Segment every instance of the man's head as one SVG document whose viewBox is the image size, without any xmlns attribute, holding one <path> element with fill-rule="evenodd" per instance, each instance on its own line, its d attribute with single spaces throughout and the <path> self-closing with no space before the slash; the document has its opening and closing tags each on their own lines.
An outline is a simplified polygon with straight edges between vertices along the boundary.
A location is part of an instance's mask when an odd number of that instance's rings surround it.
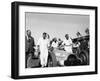
<svg viewBox="0 0 100 81">
<path fill-rule="evenodd" d="M 68 41 L 69 38 L 69 35 L 67 34 L 66 33 L 65 37 Z"/>
<path fill-rule="evenodd" d="M 43 39 L 46 39 L 47 34 L 44 32 L 43 35 Z"/>
<path fill-rule="evenodd" d="M 29 30 L 27 30 L 27 36 L 31 36 L 31 31 Z"/>
<path fill-rule="evenodd" d="M 55 36 L 54 41 L 55 42 L 57 42 L 57 38 Z"/>
<path fill-rule="evenodd" d="M 61 41 L 60 37 L 58 40 L 59 41 Z"/>
</svg>

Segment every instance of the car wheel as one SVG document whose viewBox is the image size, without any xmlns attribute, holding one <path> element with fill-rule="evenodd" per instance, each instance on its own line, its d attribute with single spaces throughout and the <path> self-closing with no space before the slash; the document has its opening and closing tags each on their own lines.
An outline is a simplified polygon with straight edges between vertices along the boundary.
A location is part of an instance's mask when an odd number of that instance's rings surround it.
<svg viewBox="0 0 100 81">
<path fill-rule="evenodd" d="M 88 65 L 89 63 L 89 59 L 88 52 L 84 51 L 81 51 L 79 55 L 79 57 L 81 60 L 81 64 L 84 65 Z"/>
</svg>

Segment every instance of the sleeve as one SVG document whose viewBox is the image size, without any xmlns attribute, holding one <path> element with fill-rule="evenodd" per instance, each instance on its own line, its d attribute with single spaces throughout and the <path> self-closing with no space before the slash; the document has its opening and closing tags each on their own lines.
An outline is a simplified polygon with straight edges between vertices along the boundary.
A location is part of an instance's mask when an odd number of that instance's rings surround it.
<svg viewBox="0 0 100 81">
<path fill-rule="evenodd" d="M 32 40 L 33 38 L 33 44 L 31 45 L 35 46 L 35 42 L 33 37 Z"/>
<path fill-rule="evenodd" d="M 70 37 L 70 44 L 72 44 L 72 39 Z"/>
<path fill-rule="evenodd" d="M 48 40 L 48 48 L 50 45 L 50 40 Z"/>
</svg>

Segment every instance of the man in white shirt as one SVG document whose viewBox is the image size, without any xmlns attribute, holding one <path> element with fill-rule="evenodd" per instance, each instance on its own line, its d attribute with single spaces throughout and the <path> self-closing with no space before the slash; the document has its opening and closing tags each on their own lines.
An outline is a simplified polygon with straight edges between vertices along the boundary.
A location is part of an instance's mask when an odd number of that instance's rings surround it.
<svg viewBox="0 0 100 81">
<path fill-rule="evenodd" d="M 49 43 L 47 35 L 47 33 L 43 33 L 43 34 L 42 38 L 40 38 L 37 44 L 39 46 L 40 52 L 40 63 L 42 67 L 45 67 L 47 65 L 48 53 L 48 49 Z"/>
<path fill-rule="evenodd" d="M 65 51 L 68 53 L 73 53 L 72 50 L 72 41 L 68 34 L 65 35 L 65 40 L 63 42 Z"/>
<path fill-rule="evenodd" d="M 50 45 L 54 48 L 57 48 L 58 46 L 57 38 L 54 38 L 52 44 Z"/>
</svg>

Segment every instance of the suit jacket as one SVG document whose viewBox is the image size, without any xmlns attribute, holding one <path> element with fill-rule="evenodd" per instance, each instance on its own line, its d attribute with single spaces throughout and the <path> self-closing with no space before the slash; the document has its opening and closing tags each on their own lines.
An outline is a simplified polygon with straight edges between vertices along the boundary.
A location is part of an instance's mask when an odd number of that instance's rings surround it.
<svg viewBox="0 0 100 81">
<path fill-rule="evenodd" d="M 29 39 L 27 39 L 26 35 L 25 38 L 25 51 L 30 53 L 34 51 L 34 48 L 33 47 L 35 46 L 34 39 L 33 37 L 29 37 Z"/>
</svg>

